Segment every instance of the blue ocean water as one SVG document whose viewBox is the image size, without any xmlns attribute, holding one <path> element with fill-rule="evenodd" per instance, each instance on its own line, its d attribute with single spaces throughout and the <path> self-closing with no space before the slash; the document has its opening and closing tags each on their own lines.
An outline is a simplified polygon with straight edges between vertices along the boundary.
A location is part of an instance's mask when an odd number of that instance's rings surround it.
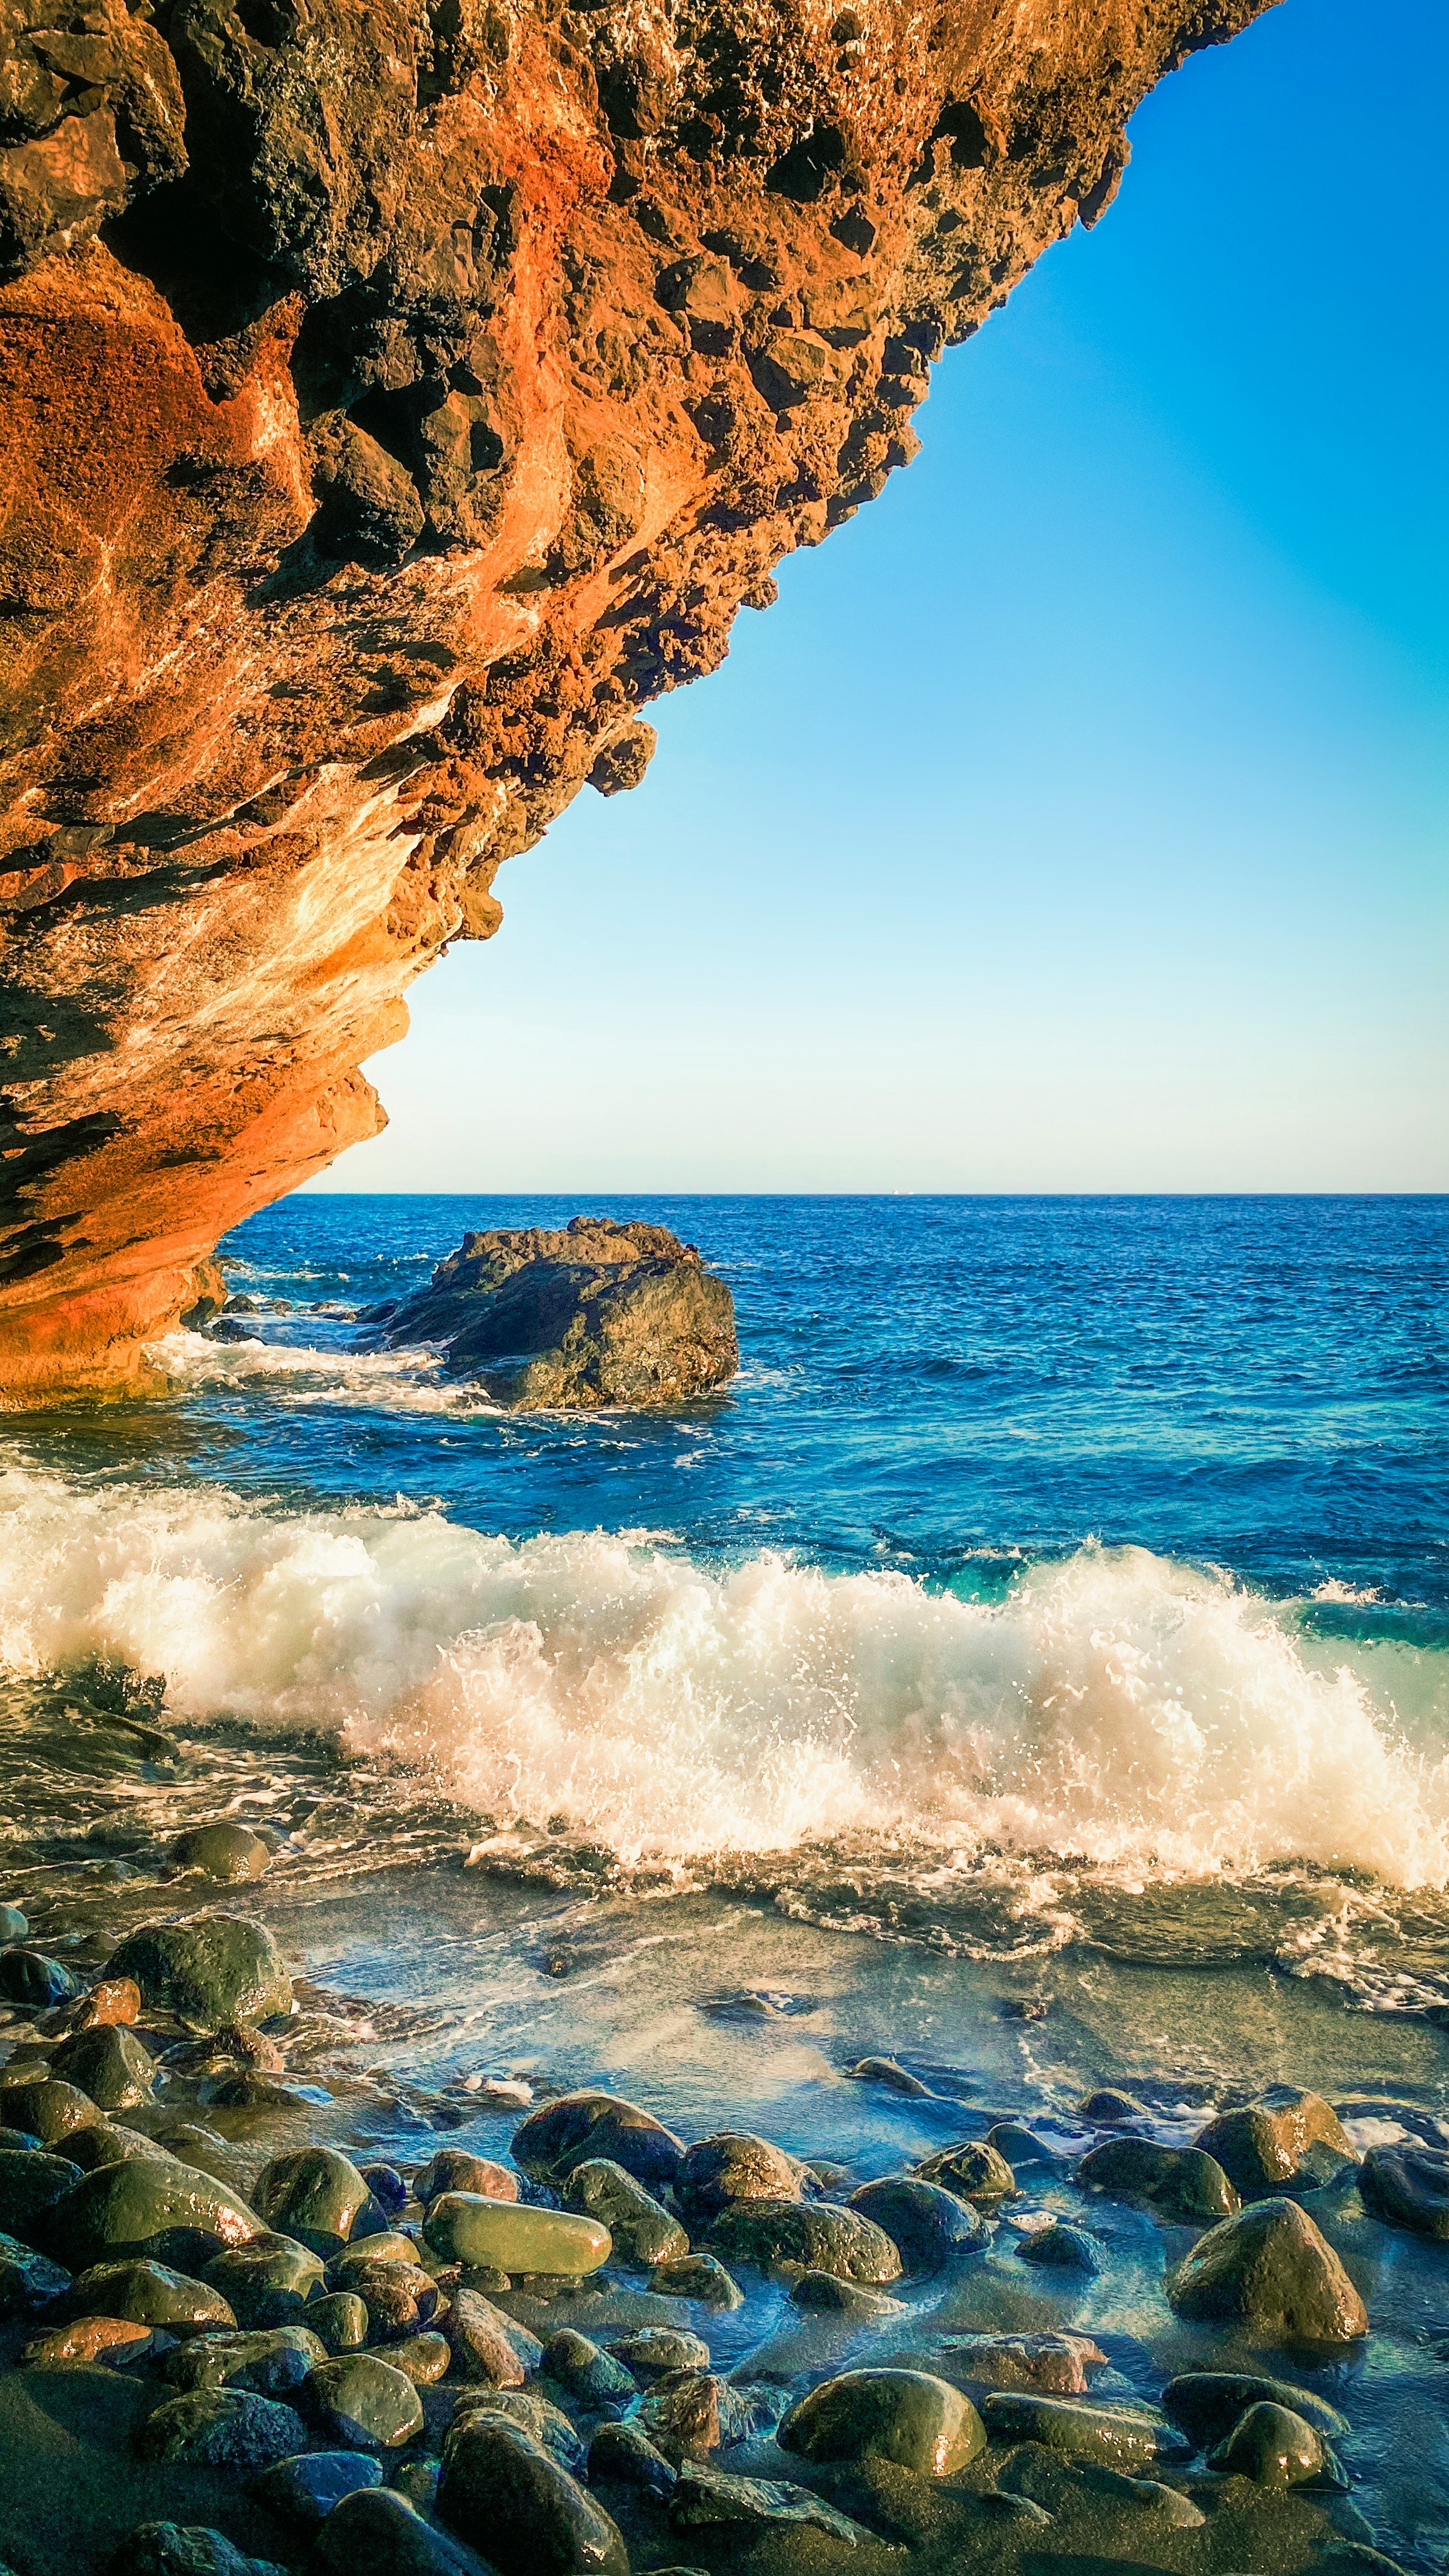
<svg viewBox="0 0 1449 2576">
<path fill-rule="evenodd" d="M 894 1564 L 929 1579 L 1003 1580 L 1020 1560 L 1101 1541 L 1222 1566 L 1269 1591 L 1308 1595 L 1330 1583 L 1364 1595 L 1353 1624 L 1440 1638 L 1449 1601 L 1449 1200 L 1441 1198 L 962 1198 L 713 1197 L 602 1199 L 297 1195 L 240 1226 L 221 1248 L 236 1291 L 287 1303 L 252 1319 L 263 1344 L 345 1358 L 357 1336 L 349 1311 L 415 1286 L 468 1229 L 565 1222 L 582 1207 L 666 1224 L 700 1247 L 735 1295 L 743 1371 L 727 1393 L 680 1416 L 514 1418 L 421 1409 L 395 1378 L 224 1369 L 126 1423 L 92 1415 L 51 1436 L 50 1453 L 96 1464 L 142 1439 L 148 1470 L 217 1475 L 242 1488 L 301 1498 L 434 1501 L 470 1525 L 520 1538 L 543 1530 L 665 1528 L 711 1558 L 767 1544 L 837 1572 Z"/>
</svg>

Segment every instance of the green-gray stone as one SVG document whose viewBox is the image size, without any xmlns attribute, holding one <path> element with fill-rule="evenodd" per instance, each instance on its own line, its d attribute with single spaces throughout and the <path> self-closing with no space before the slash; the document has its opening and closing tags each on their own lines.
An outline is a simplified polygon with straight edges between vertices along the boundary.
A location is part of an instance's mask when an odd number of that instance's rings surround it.
<svg viewBox="0 0 1449 2576">
<path fill-rule="evenodd" d="M 323 2524 L 309 2566 L 316 2576 L 491 2576 L 491 2568 L 468 2548 L 423 2515 L 404 2496 L 387 2489 L 357 2491 L 342 2502 Z"/>
<path fill-rule="evenodd" d="M 225 2246 L 246 2243 L 261 2232 L 257 2217 L 238 2196 L 213 2178 L 166 2156 L 138 2155 L 81 2176 L 50 2215 L 50 2241 L 55 2251 L 75 2269 L 116 2257 L 149 2255 L 187 2268 L 204 2264 Z"/>
<path fill-rule="evenodd" d="M 605 2157 L 619 2163 L 645 2184 L 673 2183 L 684 2153 L 679 2140 L 646 2110 L 599 2090 L 581 2090 L 554 2099 L 528 2115 L 514 2134 L 511 2150 L 522 2170 L 544 2179 L 560 2177 L 585 2158 Z"/>
<path fill-rule="evenodd" d="M 133 1977 L 148 2005 L 163 2008 L 208 2031 L 291 2012 L 291 1983 L 274 1940 L 264 1927 L 244 1918 L 205 1913 L 182 1923 L 160 1923 L 142 1927 L 125 1939 L 107 1964 L 106 1975 Z"/>
<path fill-rule="evenodd" d="M 612 2242 L 607 2228 L 591 2218 L 463 2193 L 445 2193 L 433 2202 L 423 2226 L 427 2245 L 444 2259 L 472 2267 L 489 2267 L 514 2275 L 545 2274 L 579 2277 L 595 2272 L 608 2258 Z"/>
<path fill-rule="evenodd" d="M 669 2261 L 653 2270 L 649 2287 L 660 2296 L 689 2300 L 721 2310 L 732 2310 L 744 2304 L 744 2294 L 724 2266 L 710 2254 L 693 2253 Z"/>
<path fill-rule="evenodd" d="M 211 2175 L 232 2188 L 240 2188 L 239 2172 L 233 2152 L 225 2140 L 209 2129 L 184 2119 L 174 2119 L 161 2124 L 152 2132 L 154 2143 L 181 2161 Z"/>
<path fill-rule="evenodd" d="M 81 2179 L 80 2167 L 66 2158 L 40 2149 L 0 2149 L 0 2229 L 23 2240 L 30 2240 L 42 2229 L 48 2236 L 47 2215 Z"/>
<path fill-rule="evenodd" d="M 575 2166 L 563 2190 L 569 2208 L 598 2220 L 609 2230 L 615 2258 L 647 2270 L 690 2251 L 686 2231 L 633 2176 L 612 2159 L 590 2158 Z"/>
<path fill-rule="evenodd" d="M 1033 2442 L 1068 2457 L 1131 2471 L 1185 2456 L 1186 2446 L 1170 2427 L 1145 2412 L 1076 2402 L 1023 2392 L 996 2391 L 982 2398 L 980 2411 L 989 2439 L 998 2442 Z"/>
<path fill-rule="evenodd" d="M 141 2525 L 128 2534 L 109 2566 L 108 2576 L 286 2576 L 273 2562 L 248 2557 L 219 2531 L 207 2526 L 183 2526 L 160 2521 Z"/>
<path fill-rule="evenodd" d="M 180 2390 L 233 2386 L 267 2397 L 289 2397 L 328 2355 L 318 2336 L 304 2328 L 291 2326 L 254 2331 L 204 2332 L 190 2338 L 167 2357 L 163 2373 L 169 2384 Z"/>
<path fill-rule="evenodd" d="M 587 2576 L 629 2576 L 629 2558 L 620 2532 L 601 2506 L 550 2454 L 517 2425 L 476 2412 L 454 2427 L 445 2442 L 437 2502 L 441 2519 L 464 2543 L 485 2553 L 503 2576 Z"/>
<path fill-rule="evenodd" d="M 309 2303 L 305 2311 L 309 2330 L 319 2338 L 327 2354 L 334 2356 L 360 2349 L 365 2345 L 369 2329 L 369 2314 L 365 2302 L 359 2295 L 349 2292 L 332 2292 Z"/>
<path fill-rule="evenodd" d="M 521 2388 L 467 2388 L 460 2393 L 453 2423 L 460 2424 L 471 2415 L 482 2415 L 516 2424 L 572 2474 L 581 2475 L 585 2464 L 585 2441 L 565 2412 L 536 2390 Z"/>
<path fill-rule="evenodd" d="M 26 1942 L 29 1932 L 29 1920 L 20 1908 L 8 1903 L 0 1904 L 0 1946 Z"/>
<path fill-rule="evenodd" d="M 735 2201 L 798 2201 L 802 2195 L 802 2170 L 799 2161 L 756 2133 L 725 2131 L 708 2136 L 686 2149 L 676 2181 L 676 2194 L 694 2226 L 702 2226 Z"/>
<path fill-rule="evenodd" d="M 971 2401 L 944 2381 L 923 2372 L 901 2369 L 862 2369 L 844 2372 L 812 2390 L 789 2410 L 778 2428 L 778 2444 L 815 2462 L 884 2460 L 927 2476 L 944 2477 L 964 2466 L 986 2447 L 983 2423 Z"/>
<path fill-rule="evenodd" d="M 179 2337 L 235 2328 L 236 2320 L 227 2299 L 209 2285 L 156 2262 L 143 2259 L 93 2265 L 75 2280 L 67 2304 L 71 2316 L 105 2316 L 162 2329 Z"/>
<path fill-rule="evenodd" d="M 239 2324 L 250 2329 L 300 2322 L 311 2296 L 323 2284 L 324 2268 L 321 2258 L 291 2238 L 261 2230 L 249 2243 L 224 2250 L 205 2265 L 204 2278 L 229 2300 Z"/>
<path fill-rule="evenodd" d="M 361 2267 L 388 2264 L 416 2267 L 419 2261 L 419 2246 L 415 2238 L 398 2231 L 386 2230 L 356 2239 L 328 2262 L 328 2286 L 342 2289 L 351 2286 L 353 2276 Z"/>
<path fill-rule="evenodd" d="M 365 2352 L 324 2360 L 312 2370 L 306 2383 L 306 2397 L 311 2414 L 327 2436 L 359 2449 L 380 2452 L 402 2446 L 423 2429 L 423 2410 L 413 2382 L 383 2359 Z"/>
<path fill-rule="evenodd" d="M 63 2151 L 88 2174 L 105 2167 L 137 2159 L 156 2161 L 176 2161 L 165 2146 L 147 2135 L 98 2115 L 93 2124 L 70 2132 L 63 2143 Z"/>
<path fill-rule="evenodd" d="M 314 2146 L 280 2156 L 265 2167 L 254 2186 L 255 2206 L 269 2225 L 324 2257 L 334 2256 L 349 2239 L 355 2222 L 370 2200 L 368 2186 L 354 2164 L 338 2150 Z"/>
<path fill-rule="evenodd" d="M 124 2027 L 104 2025 L 74 2034 L 57 2048 L 51 2061 L 56 2078 L 75 2086 L 102 2111 L 111 2112 L 139 2108 L 154 2099 L 155 2060 L 132 2032 Z"/>
<path fill-rule="evenodd" d="M 303 2448 L 306 2427 L 294 2409 L 277 2401 L 228 2388 L 189 2392 L 163 2402 L 141 2426 L 136 2447 L 144 2458 L 163 2463 L 258 2471 Z"/>
<path fill-rule="evenodd" d="M 190 1829 L 178 1836 L 169 1849 L 168 1857 L 175 1866 L 223 1881 L 253 1880 L 262 1876 L 271 1865 L 273 1856 L 270 1846 L 260 1836 L 243 1826 L 222 1822 Z"/>
<path fill-rule="evenodd" d="M 1220 2473 L 1243 2475 L 1266 2489 L 1282 2491 L 1321 2480 L 1329 2464 L 1320 2434 L 1299 2414 L 1269 2401 L 1251 2405 L 1232 2430 L 1209 2454 L 1208 2467 Z"/>
<path fill-rule="evenodd" d="M 875 2286 L 899 2277 L 903 2266 L 898 2249 L 882 2229 L 859 2211 L 831 2205 L 760 2200 L 736 2202 L 721 2212 L 709 2232 L 709 2249 L 727 2262 L 743 2260 L 773 2272 L 787 2265 L 832 2272 L 840 2277 Z"/>
<path fill-rule="evenodd" d="M 1343 2265 L 1307 2212 L 1294 2200 L 1271 2198 L 1254 2201 L 1240 2214 L 1208 2230 L 1165 2281 L 1166 2295 L 1176 2312 L 1193 2320 L 1234 2325 L 1245 2339 L 1286 2345 L 1335 2346 L 1357 2341 L 1368 2331 L 1367 2309 Z"/>
<path fill-rule="evenodd" d="M 936 2152 L 924 2159 L 915 2169 L 920 2179 L 936 2184 L 973 2203 L 993 2204 L 1016 2194 L 1018 2186 L 1012 2164 L 988 2141 L 962 2142 Z"/>
<path fill-rule="evenodd" d="M 1134 2135 L 1108 2140 L 1086 2153 L 1075 2170 L 1079 2185 L 1101 2192 L 1107 2197 L 1150 2207 L 1165 2217 L 1189 2223 L 1209 2223 L 1235 2215 L 1240 2205 L 1237 2191 L 1214 2156 L 1197 2147 L 1173 2148 Z"/>
<path fill-rule="evenodd" d="M 1259 2095 L 1253 2103 L 1218 2116 L 1200 2132 L 1195 2144 L 1216 2159 L 1244 2200 L 1325 2187 L 1359 2160 L 1330 2103 L 1319 2095 L 1290 2086 L 1276 2086 Z"/>
<path fill-rule="evenodd" d="M 374 2457 L 349 2450 L 298 2454 L 284 2459 L 259 2474 L 250 2492 L 280 2519 L 303 2532 L 315 2531 L 344 2497 L 360 2489 L 378 2487 L 384 2474 L 382 2464 Z"/>
<path fill-rule="evenodd" d="M 648 2326 L 612 2340 L 608 2349 L 637 2376 L 647 2378 L 682 2369 L 709 2369 L 711 2362 L 710 2348 L 703 2338 L 685 2330 L 670 2327 Z"/>
<path fill-rule="evenodd" d="M 582 2409 L 598 2409 L 630 2403 L 638 2394 L 637 2384 L 624 2364 L 577 2330 L 562 2329 L 545 2343 L 542 2366 L 546 2375 L 559 2382 Z"/>
<path fill-rule="evenodd" d="M 1165 2413 L 1201 2447 L 1210 2447 L 1224 2437 L 1254 2403 L 1266 2402 L 1297 2412 L 1329 2442 L 1349 2433 L 1349 2420 L 1322 2397 L 1292 2382 L 1258 2374 L 1202 2371 L 1183 2373 L 1166 2384 L 1161 2401 Z"/>
<path fill-rule="evenodd" d="M 7 2233 L 0 2233 L 0 2322 L 41 2315 L 54 2306 L 70 2288 L 70 2274 L 47 2257 Z"/>
<path fill-rule="evenodd" d="M 687 2529 L 712 2527 L 798 2525 L 816 2528 L 855 2547 L 875 2537 L 811 2491 L 786 2482 L 738 2476 L 695 2461 L 682 2464 L 670 2506 L 671 2520 Z"/>
<path fill-rule="evenodd" d="M 97 2125 L 101 2115 L 94 2101 L 73 2082 L 58 2080 L 40 2072 L 31 2081 L 5 2088 L 0 2100 L 5 2119 L 30 2132 L 48 2147 L 60 2147 L 69 2154 L 67 2141 L 77 2130 Z"/>
</svg>

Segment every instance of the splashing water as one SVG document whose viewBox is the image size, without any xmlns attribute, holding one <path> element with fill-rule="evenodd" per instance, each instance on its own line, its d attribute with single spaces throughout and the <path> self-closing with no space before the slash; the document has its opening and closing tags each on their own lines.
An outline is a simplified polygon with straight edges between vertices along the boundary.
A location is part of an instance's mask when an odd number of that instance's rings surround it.
<svg viewBox="0 0 1449 2576">
<path fill-rule="evenodd" d="M 238 1717 L 269 1729 L 313 1729 L 418 1766 L 480 1815 L 531 1820 L 559 1812 L 627 1860 L 784 1851 L 826 1836 L 905 1833 L 964 1863 L 985 1849 L 1077 1855 L 1123 1876 L 1154 1869 L 1198 1877 L 1292 1859 L 1430 1888 L 1449 1880 L 1449 1777 L 1348 1660 L 1319 1670 L 1286 1615 L 1224 1576 L 1184 1568 L 1141 1549 L 1096 1549 L 1024 1569 L 996 1603 L 964 1599 L 893 1572 L 829 1575 L 766 1553 L 714 1572 L 678 1553 L 595 1533 L 508 1541 L 411 1507 L 288 1513 L 219 1489 L 88 1485 L 17 1466 L 0 1479 L 0 1660 L 19 1677 L 107 1661 L 166 1676 L 168 1713 L 186 1723 Z"/>
</svg>

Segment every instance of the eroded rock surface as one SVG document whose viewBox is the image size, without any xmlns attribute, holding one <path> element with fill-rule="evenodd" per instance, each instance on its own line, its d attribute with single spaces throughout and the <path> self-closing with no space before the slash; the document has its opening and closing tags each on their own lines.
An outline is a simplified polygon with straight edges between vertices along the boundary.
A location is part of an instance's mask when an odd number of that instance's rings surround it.
<svg viewBox="0 0 1449 2576">
<path fill-rule="evenodd" d="M 381 1123 L 359 1063 L 403 1032 L 405 987 L 447 941 L 498 927 L 494 878 L 589 781 L 607 795 L 638 782 L 652 746 L 646 703 L 719 663 L 737 607 L 769 603 L 773 563 L 850 516 L 914 450 L 909 421 L 943 345 L 969 336 L 1046 246 L 1107 206 L 1126 160 L 1124 122 L 1151 84 L 1192 49 L 1234 34 L 1265 0 L 957 0 L 923 14 L 902 0 L 610 0 L 588 9 L 512 0 L 156 0 L 15 0 L 0 31 L 0 567 L 4 1204 L 0 1209 L 0 1391 L 11 1402 L 147 1382 L 155 1334 L 219 1295 L 206 1255 L 221 1232 Z"/>
</svg>

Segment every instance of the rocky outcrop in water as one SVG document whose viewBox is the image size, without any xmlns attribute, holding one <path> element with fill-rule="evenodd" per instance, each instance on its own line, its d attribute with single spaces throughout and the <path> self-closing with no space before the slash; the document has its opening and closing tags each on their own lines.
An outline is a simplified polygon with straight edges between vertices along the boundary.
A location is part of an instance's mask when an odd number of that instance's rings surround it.
<svg viewBox="0 0 1449 2576">
<path fill-rule="evenodd" d="M 577 1216 L 565 1230 L 500 1230 L 466 1235 L 460 1250 L 438 1265 L 428 1289 L 390 1309 L 379 1326 L 381 1340 L 394 1349 L 421 1342 L 441 1347 L 447 1374 L 475 1382 L 496 1401 L 515 1409 L 658 1405 L 685 1402 L 725 1383 L 739 1367 L 732 1298 L 726 1283 L 704 1268 L 698 1252 L 661 1226 Z"/>
<path fill-rule="evenodd" d="M 1044 247 L 1105 209 L 1126 163 L 1125 120 L 1149 87 L 1194 48 L 1234 34 L 1265 0 L 961 0 L 923 15 L 900 0 L 821 8 L 796 0 L 445 0 L 11 1 L 0 36 L 0 686 L 3 1204 L 0 1208 L 0 1391 L 13 1402 L 143 1383 L 156 1331 L 218 1302 L 207 1257 L 220 1232 L 376 1130 L 381 1112 L 359 1064 L 403 1032 L 408 982 L 453 938 L 487 938 L 501 919 L 493 881 L 587 782 L 606 795 L 637 784 L 653 746 L 644 706 L 720 662 L 739 605 L 767 606 L 774 562 L 847 519 L 915 449 L 909 422 L 942 347 L 972 334 Z"/>
</svg>

